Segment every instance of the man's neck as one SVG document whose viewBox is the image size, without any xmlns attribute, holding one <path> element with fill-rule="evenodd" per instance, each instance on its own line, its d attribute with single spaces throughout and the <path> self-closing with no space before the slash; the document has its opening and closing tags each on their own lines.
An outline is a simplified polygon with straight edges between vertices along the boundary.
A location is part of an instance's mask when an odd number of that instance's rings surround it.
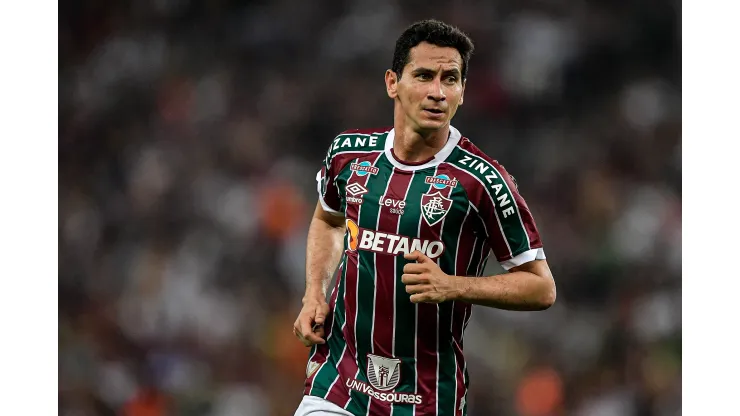
<svg viewBox="0 0 740 416">
<path fill-rule="evenodd" d="M 449 123 L 442 129 L 435 131 L 419 133 L 409 126 L 394 126 L 395 137 L 394 138 L 393 151 L 396 157 L 405 162 L 413 163 L 425 161 L 430 159 L 435 155 L 444 147 L 448 140 L 450 129 Z"/>
</svg>

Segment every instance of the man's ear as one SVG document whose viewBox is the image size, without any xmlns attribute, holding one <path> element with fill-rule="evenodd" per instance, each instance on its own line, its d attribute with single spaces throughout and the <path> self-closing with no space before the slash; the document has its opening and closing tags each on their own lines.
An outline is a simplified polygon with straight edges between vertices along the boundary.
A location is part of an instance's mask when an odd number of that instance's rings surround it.
<svg viewBox="0 0 740 416">
<path fill-rule="evenodd" d="M 396 73 L 392 70 L 388 69 L 385 74 L 385 82 L 388 96 L 392 99 L 395 99 L 398 95 L 398 90 L 397 92 L 398 84 L 398 78 Z"/>
<path fill-rule="evenodd" d="M 464 96 L 465 90 L 466 80 L 463 80 L 462 83 L 462 90 L 459 105 L 462 105 L 464 101 Z"/>
</svg>

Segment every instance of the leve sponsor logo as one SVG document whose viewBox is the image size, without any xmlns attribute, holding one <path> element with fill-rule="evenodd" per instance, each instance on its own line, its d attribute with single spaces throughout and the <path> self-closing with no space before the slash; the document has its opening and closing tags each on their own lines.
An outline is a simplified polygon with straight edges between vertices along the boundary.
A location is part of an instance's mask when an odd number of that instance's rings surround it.
<svg viewBox="0 0 740 416">
<path fill-rule="evenodd" d="M 391 208 L 389 209 L 390 213 L 401 215 L 404 214 L 404 209 L 407 203 L 403 200 L 399 200 L 388 197 L 384 195 L 379 198 L 379 205 Z"/>
<path fill-rule="evenodd" d="M 417 250 L 421 252 L 431 259 L 435 259 L 442 255 L 445 249 L 444 245 L 441 241 L 435 240 L 424 240 L 391 233 L 387 233 L 361 228 L 351 219 L 346 219 L 348 246 L 351 251 L 363 250 L 383 254 L 396 255 L 407 254 Z"/>
</svg>

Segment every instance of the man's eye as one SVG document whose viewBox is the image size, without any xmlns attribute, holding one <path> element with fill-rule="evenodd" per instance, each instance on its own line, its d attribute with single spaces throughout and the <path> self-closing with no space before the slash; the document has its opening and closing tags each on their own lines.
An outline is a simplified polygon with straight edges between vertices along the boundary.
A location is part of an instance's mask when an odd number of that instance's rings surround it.
<svg viewBox="0 0 740 416">
<path fill-rule="evenodd" d="M 420 74 L 416 76 L 418 77 L 417 78 L 422 80 L 426 80 L 430 79 L 430 75 L 428 74 Z"/>
</svg>

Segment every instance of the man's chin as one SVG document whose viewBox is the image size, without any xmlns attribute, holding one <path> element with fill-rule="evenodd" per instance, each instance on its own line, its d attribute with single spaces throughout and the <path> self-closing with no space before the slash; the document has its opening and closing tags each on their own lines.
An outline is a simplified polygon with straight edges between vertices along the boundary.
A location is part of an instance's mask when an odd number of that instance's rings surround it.
<svg viewBox="0 0 740 416">
<path fill-rule="evenodd" d="M 448 120 L 422 120 L 418 125 L 419 129 L 424 132 L 435 132 L 444 129 L 448 124 Z"/>
</svg>

